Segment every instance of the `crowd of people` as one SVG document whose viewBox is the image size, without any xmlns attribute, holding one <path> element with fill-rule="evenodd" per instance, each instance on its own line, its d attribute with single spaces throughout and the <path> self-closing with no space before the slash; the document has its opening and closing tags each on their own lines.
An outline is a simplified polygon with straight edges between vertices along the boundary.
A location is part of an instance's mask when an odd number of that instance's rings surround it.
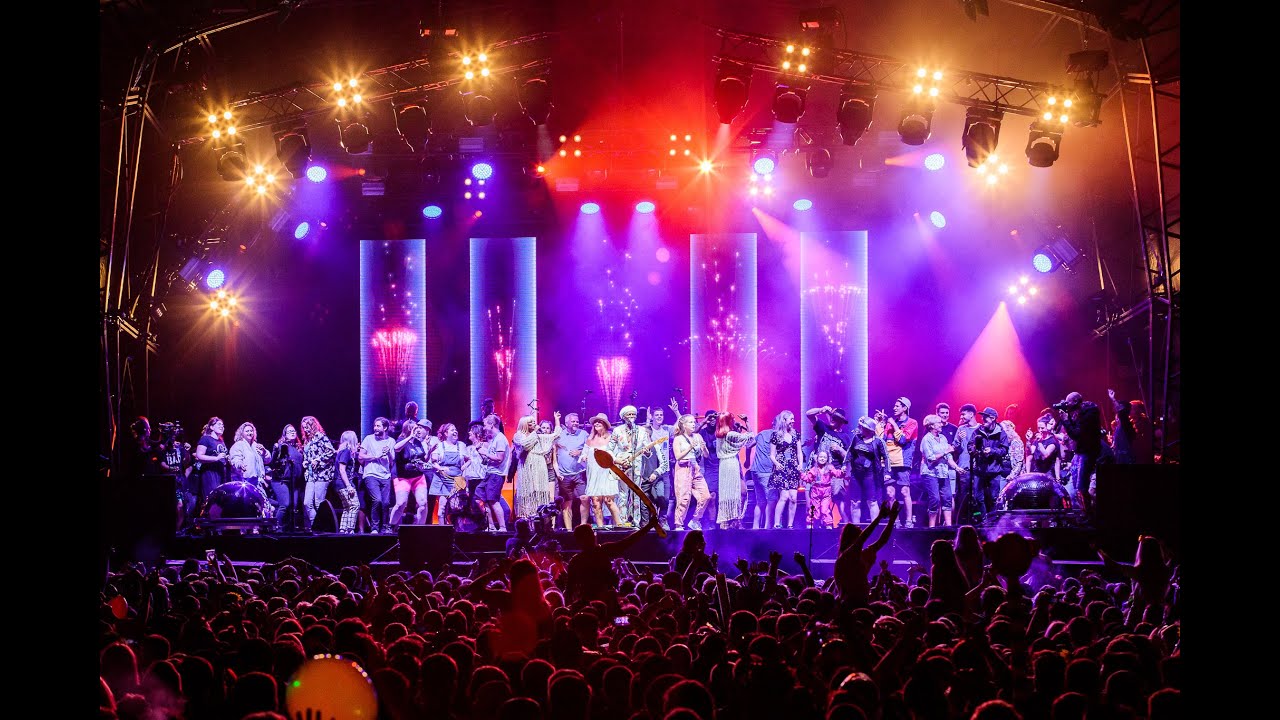
<svg viewBox="0 0 1280 720">
<path fill-rule="evenodd" d="M 377 719 L 435 717 L 463 720 L 727 720 L 733 718 L 974 720 L 1140 718 L 1163 720 L 1180 717 L 1180 581 L 1177 563 L 1158 539 L 1141 537 L 1132 565 L 1098 552 L 1105 565 L 1065 574 L 1042 572 L 1027 541 L 1012 533 L 982 544 L 972 525 L 933 543 L 927 565 L 913 565 L 902 578 L 880 557 L 903 507 L 898 501 L 882 504 L 866 527 L 844 526 L 832 578 L 817 583 L 805 556 L 722 560 L 699 531 L 686 533 L 681 551 L 659 570 L 642 569 L 626 559 L 627 549 L 656 524 L 656 518 L 618 542 L 600 543 L 588 524 L 575 528 L 581 551 L 567 561 L 557 553 L 520 549 L 508 560 L 394 573 L 379 580 L 368 565 L 343 567 L 334 573 L 298 559 L 237 568 L 226 555 L 157 569 L 128 565 L 106 577 L 100 597 L 100 717 L 119 719 L 263 720 L 345 717 L 342 696 L 330 696 L 331 707 L 288 708 L 291 681 L 310 658 L 332 654 L 358 663 L 376 691 Z"/>
<path fill-rule="evenodd" d="M 1038 415 L 1022 436 L 1016 404 L 1000 412 L 968 403 L 959 406 L 959 424 L 951 422 L 951 405 L 941 401 L 920 422 L 911 416 L 911 399 L 899 396 L 888 411 L 852 418 L 845 409 L 826 406 L 806 411 L 811 431 L 803 442 L 795 413 L 784 409 L 764 429 L 752 430 L 746 415 L 713 410 L 696 417 L 670 402 L 670 425 L 664 408 L 623 407 L 616 422 L 602 412 L 586 419 L 573 412 L 544 419 L 532 413 L 518 419 L 510 436 L 489 401 L 481 418 L 461 427 L 419 418 L 417 403 L 409 402 L 400 421 L 379 417 L 362 441 L 355 430 L 342 431 L 337 447 L 313 415 L 285 426 L 271 448 L 261 442 L 253 422 L 239 424 L 229 444 L 223 419 L 210 417 L 194 447 L 175 436 L 172 425 L 154 437 L 144 417 L 135 426 L 134 471 L 177 474 L 181 511 L 189 524 L 205 508 L 209 494 L 226 482 L 246 482 L 261 488 L 271 531 L 310 532 L 326 499 L 335 512 L 337 533 L 393 533 L 400 523 L 451 523 L 461 530 L 507 532 L 515 518 L 529 518 L 545 529 L 567 530 L 585 521 L 599 528 L 633 528 L 647 523 L 652 513 L 666 529 L 835 527 L 869 520 L 884 504 L 900 500 L 907 510 L 898 521 L 905 527 L 980 523 L 1003 505 L 1002 492 L 1019 475 L 1036 471 L 1061 484 L 1068 504 L 1085 514 L 1091 512 L 1100 463 L 1153 463 L 1151 423 L 1139 401 L 1122 402 L 1109 390 L 1115 420 L 1105 430 L 1099 406 L 1074 392 Z M 503 494 L 511 486 L 511 504 Z"/>
</svg>

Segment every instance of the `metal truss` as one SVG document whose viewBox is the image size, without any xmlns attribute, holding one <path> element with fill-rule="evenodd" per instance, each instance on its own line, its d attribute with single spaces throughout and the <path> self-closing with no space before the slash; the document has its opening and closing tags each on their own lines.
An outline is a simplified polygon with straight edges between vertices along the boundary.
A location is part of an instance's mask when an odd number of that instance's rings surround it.
<svg viewBox="0 0 1280 720">
<path fill-rule="evenodd" d="M 338 110 L 330 96 L 332 90 L 330 84 L 324 81 L 253 92 L 227 106 L 238 118 L 236 125 L 238 133 L 250 132 L 265 127 L 297 121 L 322 114 L 336 114 Z M 424 57 L 362 73 L 358 78 L 363 84 L 363 102 L 366 106 L 383 101 L 409 98 L 470 82 L 457 75 L 457 63 L 450 63 L 448 71 Z M 550 57 L 491 69 L 489 79 L 513 76 L 533 75 L 550 66 Z M 543 32 L 497 43 L 485 51 L 491 53 L 548 38 L 552 33 Z M 202 143 L 210 139 L 202 134 L 177 141 L 180 147 Z M 452 60 L 460 60 L 460 53 L 453 52 L 445 56 Z M 440 78 L 447 71 L 452 77 Z"/>
<path fill-rule="evenodd" d="M 836 84 L 853 84 L 910 94 L 915 83 L 918 65 L 889 57 L 838 49 L 822 49 L 809 60 L 814 70 L 801 76 L 785 75 L 781 68 L 786 46 L 793 42 L 766 36 L 721 30 L 716 31 L 720 39 L 720 50 L 713 58 L 717 61 L 727 61 L 792 78 Z M 937 101 L 1039 118 L 1049 107 L 1048 97 L 1069 95 L 1072 91 L 1067 87 L 954 69 L 943 69 L 944 76 Z M 1098 124 L 1088 113 L 1072 122 L 1077 125 Z"/>
</svg>

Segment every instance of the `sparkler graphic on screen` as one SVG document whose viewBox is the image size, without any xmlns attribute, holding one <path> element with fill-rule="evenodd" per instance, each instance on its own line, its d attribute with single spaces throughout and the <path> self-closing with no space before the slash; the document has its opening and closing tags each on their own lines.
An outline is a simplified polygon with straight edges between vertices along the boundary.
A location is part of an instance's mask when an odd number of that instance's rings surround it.
<svg viewBox="0 0 1280 720">
<path fill-rule="evenodd" d="M 505 324 L 500 303 L 487 311 L 488 331 L 490 336 L 491 344 L 495 349 L 492 356 L 495 367 L 498 387 L 496 404 L 500 413 L 507 414 L 512 381 L 514 374 L 515 357 L 514 338 L 514 323 L 510 318 Z M 511 319 L 515 318 L 514 300 L 511 309 Z"/>
<path fill-rule="evenodd" d="M 854 299 L 862 293 L 861 289 L 851 284 L 826 283 L 809 288 L 807 292 L 809 308 L 818 331 L 824 342 L 826 365 L 833 369 L 834 375 L 843 375 L 844 359 L 848 346 L 848 334 L 853 313 Z"/>
<path fill-rule="evenodd" d="M 401 407 L 403 399 L 403 389 L 409 379 L 408 375 L 412 367 L 414 350 L 418 340 L 417 335 L 411 331 L 401 328 L 374 331 L 371 341 L 372 346 L 375 350 L 388 401 L 391 408 Z"/>
<path fill-rule="evenodd" d="M 631 375 L 631 368 L 629 360 L 625 357 L 617 356 L 597 359 L 596 374 L 603 391 L 609 416 L 614 417 L 618 409 L 622 390 Z"/>
</svg>

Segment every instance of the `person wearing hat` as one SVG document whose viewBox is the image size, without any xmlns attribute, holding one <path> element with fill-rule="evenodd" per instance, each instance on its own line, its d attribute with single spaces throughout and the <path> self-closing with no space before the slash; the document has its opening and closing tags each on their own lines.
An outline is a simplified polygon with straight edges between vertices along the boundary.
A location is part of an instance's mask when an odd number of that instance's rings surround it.
<svg viewBox="0 0 1280 720">
<path fill-rule="evenodd" d="M 853 437 L 850 458 L 851 473 L 848 485 L 849 503 L 848 522 L 862 523 L 861 507 L 864 503 L 867 507 L 866 519 L 874 517 L 879 513 L 879 497 L 884 478 L 889 475 L 887 452 L 884 440 L 877 435 L 877 424 L 870 416 L 861 416 L 857 423 L 857 434 Z"/>
<path fill-rule="evenodd" d="M 934 527 L 941 521 L 942 525 L 951 525 L 953 497 L 950 479 L 958 468 L 953 456 L 954 448 L 943 433 L 944 419 L 935 413 L 924 418 L 926 433 L 921 441 L 921 479 L 926 498 L 926 509 L 928 513 L 928 527 Z"/>
<path fill-rule="evenodd" d="M 1079 496 L 1087 516 L 1092 513 L 1092 501 L 1086 489 L 1102 454 L 1104 439 L 1100 410 L 1097 404 L 1091 401 L 1085 401 L 1079 392 L 1071 392 L 1060 402 L 1053 406 L 1068 437 L 1074 441 L 1074 451 L 1077 458 L 1072 460 L 1070 485 Z"/>
<path fill-rule="evenodd" d="M 634 405 L 626 405 L 620 411 L 622 422 L 612 430 L 607 450 L 614 458 L 616 463 L 651 500 L 654 494 L 654 488 L 668 468 L 667 455 L 649 447 L 651 440 L 649 426 L 637 424 L 638 410 Z M 630 519 L 635 517 L 637 526 L 649 524 L 648 505 L 640 501 L 634 492 L 626 492 L 627 505 L 632 507 L 624 508 L 623 526 L 631 526 Z"/>
<path fill-rule="evenodd" d="M 820 449 L 827 451 L 832 465 L 836 467 L 849 467 L 849 450 L 853 444 L 854 434 L 847 412 L 844 408 L 835 408 L 828 405 L 820 408 L 814 408 L 807 411 L 806 415 L 812 424 L 815 434 L 814 446 L 808 457 L 810 463 Z M 852 516 L 849 490 L 846 479 L 850 474 L 848 472 L 835 480 L 832 492 L 832 502 L 839 514 L 842 522 L 848 522 Z"/>
<path fill-rule="evenodd" d="M 889 470 L 889 477 L 885 482 L 886 494 L 891 503 L 900 492 L 905 511 L 900 520 L 906 528 L 914 527 L 910 487 L 911 469 L 919 437 L 919 429 L 917 421 L 909 417 L 911 401 L 903 395 L 894 402 L 892 415 L 881 419 L 881 428 L 887 450 Z"/>
<path fill-rule="evenodd" d="M 606 450 L 610 442 L 610 433 L 611 425 L 605 413 L 599 413 L 590 420 L 590 433 L 583 447 L 583 456 L 587 470 L 587 480 L 585 494 L 590 500 L 594 519 L 597 527 L 604 527 L 602 511 L 602 505 L 609 509 L 612 523 L 617 524 L 621 522 L 621 512 L 616 503 L 619 485 L 617 477 L 607 468 L 600 466 L 595 459 L 594 450 L 599 449 Z"/>
<path fill-rule="evenodd" d="M 974 431 L 968 444 L 968 450 L 973 466 L 972 500 L 983 517 L 988 513 L 996 510 L 996 500 L 1002 488 L 1002 479 L 1010 471 L 1004 467 L 1010 448 L 1010 441 L 1004 429 L 997 423 L 998 413 L 993 407 L 986 407 L 982 412 L 983 424 Z"/>
</svg>

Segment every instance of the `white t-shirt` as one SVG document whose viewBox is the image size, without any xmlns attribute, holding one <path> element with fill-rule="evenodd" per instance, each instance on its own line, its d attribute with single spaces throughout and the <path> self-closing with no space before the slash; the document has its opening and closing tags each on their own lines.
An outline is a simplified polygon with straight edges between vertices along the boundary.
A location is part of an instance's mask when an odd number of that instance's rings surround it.
<svg viewBox="0 0 1280 720">
<path fill-rule="evenodd" d="M 366 435 L 360 446 L 366 454 L 375 457 L 364 465 L 364 478 L 387 479 L 392 478 L 391 469 L 394 460 L 394 446 L 396 441 L 392 437 L 387 437 L 382 440 L 377 440 L 374 434 Z M 388 453 L 388 449 L 392 449 L 388 455 L 383 453 Z"/>
</svg>

